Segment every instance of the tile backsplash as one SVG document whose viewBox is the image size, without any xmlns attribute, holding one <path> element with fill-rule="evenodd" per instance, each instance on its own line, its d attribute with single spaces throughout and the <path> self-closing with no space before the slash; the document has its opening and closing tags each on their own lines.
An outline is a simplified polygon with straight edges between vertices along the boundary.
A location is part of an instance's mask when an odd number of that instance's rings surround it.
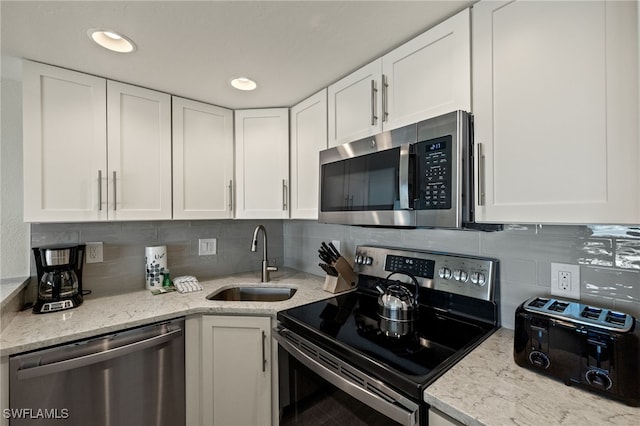
<svg viewBox="0 0 640 426">
<path fill-rule="evenodd" d="M 83 272 L 83 288 L 92 291 L 93 296 L 101 296 L 138 290 L 145 287 L 145 246 L 167 245 L 168 267 L 173 278 L 182 275 L 193 275 L 203 280 L 239 272 L 260 271 L 262 256 L 262 235 L 259 240 L 257 253 L 250 252 L 251 241 L 256 225 L 263 224 L 267 230 L 268 240 L 268 256 L 271 264 L 283 265 L 283 246 L 282 221 L 257 221 L 214 220 L 206 221 L 113 222 L 95 223 L 33 224 L 31 228 L 31 247 L 37 247 L 54 244 L 70 243 L 103 242 L 103 263 L 85 264 Z M 198 256 L 198 241 L 202 238 L 217 238 L 217 255 Z M 36 276 L 34 260 L 31 255 L 31 274 Z"/>
<path fill-rule="evenodd" d="M 501 319 L 503 326 L 513 329 L 513 313 L 518 304 L 530 297 L 550 294 L 551 262 L 580 264 L 581 302 L 621 310 L 640 318 L 640 227 L 608 226 L 568 226 L 510 225 L 502 232 L 487 232 L 428 229 L 389 229 L 320 224 L 315 221 L 299 220 L 213 220 L 205 221 L 116 222 L 69 224 L 33 224 L 31 228 L 31 247 L 53 244 L 99 241 L 104 242 L 104 262 L 85 265 L 84 275 L 85 289 L 91 289 L 96 296 L 132 291 L 144 288 L 144 247 L 150 245 L 167 244 L 168 264 L 172 277 L 188 274 L 204 279 L 240 272 L 255 271 L 259 274 L 262 255 L 261 240 L 256 254 L 249 251 L 255 225 L 264 224 L 267 229 L 270 262 L 318 275 L 324 274 L 318 266 L 317 251 L 322 241 L 337 240 L 341 242 L 341 251 L 352 262 L 357 244 L 374 244 L 478 255 L 500 259 L 500 287 Z M 198 256 L 198 242 L 199 238 L 217 238 L 217 255 Z M 32 275 L 36 274 L 32 260 Z"/>
<path fill-rule="evenodd" d="M 513 317 L 515 309 L 521 302 L 533 296 L 550 295 L 551 263 L 556 262 L 580 265 L 581 279 L 581 302 L 621 310 L 640 318 L 640 227 L 606 226 L 568 226 L 510 225 L 500 232 L 484 232 L 429 229 L 382 229 L 320 224 L 312 221 L 284 221 L 284 263 L 290 267 L 313 273 L 319 273 L 316 254 L 321 241 L 339 240 L 344 255 L 352 259 L 358 244 L 373 244 L 469 254 L 500 259 L 500 289 L 501 321 L 503 326 L 513 328 Z"/>
</svg>

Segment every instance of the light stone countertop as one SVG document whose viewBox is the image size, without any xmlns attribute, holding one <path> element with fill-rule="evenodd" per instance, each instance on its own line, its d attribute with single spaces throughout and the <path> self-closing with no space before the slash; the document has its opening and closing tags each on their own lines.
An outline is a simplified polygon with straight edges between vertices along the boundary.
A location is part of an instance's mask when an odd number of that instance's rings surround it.
<svg viewBox="0 0 640 426">
<path fill-rule="evenodd" d="M 14 278 L 6 278 L 0 279 L 0 306 L 4 306 L 10 302 L 13 297 L 17 295 L 19 291 L 27 285 L 30 278 L 28 277 L 18 277 Z"/>
<path fill-rule="evenodd" d="M 513 330 L 500 329 L 491 336 L 424 391 L 425 401 L 438 410 L 466 425 L 473 426 L 494 426 L 517 425 L 521 426 L 560 425 L 631 425 L 636 426 L 640 424 L 640 409 L 573 386 L 567 386 L 562 382 L 518 366 L 513 359 Z"/>
<path fill-rule="evenodd" d="M 278 311 L 311 302 L 332 297 L 331 293 L 323 291 L 324 278 L 287 269 L 273 273 L 271 282 L 260 284 L 259 272 L 244 273 L 201 282 L 204 291 L 182 294 L 174 292 L 153 296 L 150 291 L 144 289 L 114 296 L 93 298 L 89 295 L 78 308 L 45 314 L 33 314 L 31 310 L 17 313 L 11 322 L 0 335 L 0 356 L 6 356 L 90 337 L 173 318 L 194 314 L 265 315 L 274 316 Z M 279 302 L 215 301 L 206 300 L 206 296 L 218 290 L 241 284 L 294 287 L 298 289 L 291 299 Z"/>
</svg>

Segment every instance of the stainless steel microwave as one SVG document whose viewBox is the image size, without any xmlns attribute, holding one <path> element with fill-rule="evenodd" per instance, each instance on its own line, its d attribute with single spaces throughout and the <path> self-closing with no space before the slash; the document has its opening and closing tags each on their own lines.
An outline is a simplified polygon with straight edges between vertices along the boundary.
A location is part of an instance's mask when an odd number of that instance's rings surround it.
<svg viewBox="0 0 640 426">
<path fill-rule="evenodd" d="M 460 228 L 473 223 L 473 116 L 463 111 L 455 111 L 431 119 L 325 150 L 320 152 L 320 168 L 319 221 L 325 223 L 394 227 L 427 227 Z"/>
</svg>

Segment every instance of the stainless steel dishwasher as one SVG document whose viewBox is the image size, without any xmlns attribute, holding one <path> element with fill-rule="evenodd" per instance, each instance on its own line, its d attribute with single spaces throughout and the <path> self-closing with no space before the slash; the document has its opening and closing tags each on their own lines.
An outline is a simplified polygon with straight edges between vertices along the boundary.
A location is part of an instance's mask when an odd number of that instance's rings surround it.
<svg viewBox="0 0 640 426">
<path fill-rule="evenodd" d="M 185 425 L 185 413 L 184 319 L 177 319 L 105 335 L 43 350 L 10 357 L 10 412 L 10 425 L 157 425 Z"/>
</svg>

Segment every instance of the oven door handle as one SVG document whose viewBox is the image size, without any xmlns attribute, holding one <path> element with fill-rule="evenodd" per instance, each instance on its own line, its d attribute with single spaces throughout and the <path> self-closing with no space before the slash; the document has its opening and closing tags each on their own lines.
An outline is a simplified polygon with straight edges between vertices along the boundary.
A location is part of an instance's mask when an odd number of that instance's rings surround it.
<svg viewBox="0 0 640 426">
<path fill-rule="evenodd" d="M 400 148 L 400 158 L 398 174 L 399 196 L 399 206 L 400 210 L 410 210 L 409 189 L 409 178 L 410 144 L 402 144 Z"/>
<path fill-rule="evenodd" d="M 346 368 L 349 370 L 346 375 L 353 375 L 355 368 L 349 368 L 347 364 L 308 341 L 295 334 L 283 327 L 279 327 L 274 330 L 273 337 L 277 340 L 281 347 L 316 374 L 333 385 L 372 408 L 400 424 L 408 426 L 415 426 L 419 424 L 419 405 L 397 393 L 380 382 L 367 376 L 360 371 L 360 375 L 366 377 L 366 382 L 372 390 L 366 389 L 350 380 L 337 372 Z M 324 359 L 328 358 L 336 370 L 331 369 L 322 364 L 307 353 L 307 351 L 316 352 Z M 296 343 L 305 348 L 306 352 L 299 348 Z"/>
</svg>

